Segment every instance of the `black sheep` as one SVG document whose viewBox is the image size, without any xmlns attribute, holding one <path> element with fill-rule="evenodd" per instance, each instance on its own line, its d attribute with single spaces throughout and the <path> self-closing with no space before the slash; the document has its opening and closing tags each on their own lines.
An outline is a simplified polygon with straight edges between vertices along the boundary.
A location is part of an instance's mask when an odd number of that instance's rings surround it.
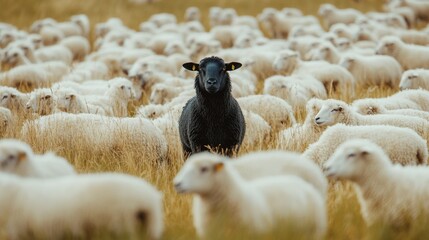
<svg viewBox="0 0 429 240">
<path fill-rule="evenodd" d="M 240 68 L 242 64 L 236 62 L 224 63 L 223 59 L 214 56 L 202 59 L 199 64 L 191 62 L 183 64 L 183 68 L 193 71 L 198 71 L 195 81 L 196 96 L 190 99 L 184 107 L 179 120 L 179 127 L 180 137 L 185 157 L 195 153 L 212 149 L 220 153 L 231 156 L 235 150 L 238 151 L 245 134 L 245 121 L 240 107 L 236 100 L 231 96 L 231 81 L 227 71 L 232 71 Z"/>
</svg>

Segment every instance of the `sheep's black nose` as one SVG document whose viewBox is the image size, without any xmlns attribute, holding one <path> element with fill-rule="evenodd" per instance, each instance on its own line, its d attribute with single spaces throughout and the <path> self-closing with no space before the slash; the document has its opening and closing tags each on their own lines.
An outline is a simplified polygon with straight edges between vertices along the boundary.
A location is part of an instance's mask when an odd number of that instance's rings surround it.
<svg viewBox="0 0 429 240">
<path fill-rule="evenodd" d="M 315 120 L 317 121 L 321 118 L 319 117 L 315 118 Z"/>
<path fill-rule="evenodd" d="M 180 188 L 181 184 L 180 181 L 179 183 L 175 183 L 174 186 L 176 189 Z"/>
<path fill-rule="evenodd" d="M 217 79 L 211 78 L 207 80 L 207 83 L 211 85 L 214 85 L 217 81 L 215 80 Z"/>
</svg>

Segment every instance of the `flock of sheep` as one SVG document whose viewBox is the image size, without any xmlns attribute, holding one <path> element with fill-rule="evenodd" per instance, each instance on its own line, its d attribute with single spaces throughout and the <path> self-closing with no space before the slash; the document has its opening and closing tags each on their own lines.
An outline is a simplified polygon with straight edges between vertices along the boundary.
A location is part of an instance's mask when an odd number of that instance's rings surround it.
<svg viewBox="0 0 429 240">
<path fill-rule="evenodd" d="M 175 15 L 164 13 L 155 14 L 140 25 L 138 31 L 128 28 L 116 17 L 95 25 L 95 42 L 89 42 L 90 24 L 87 15 L 76 15 L 63 23 L 50 18 L 35 21 L 26 32 L 6 23 L 0 23 L 0 137 L 0 224 L 9 239 L 56 239 L 68 236 L 90 238 L 101 232 L 116 236 L 161 238 L 164 230 L 162 193 L 142 178 L 118 173 L 98 173 L 78 174 L 71 162 L 53 152 L 35 153 L 40 146 L 56 146 L 52 151 L 64 148 L 76 149 L 77 142 L 94 152 L 120 151 L 123 142 L 142 151 L 141 162 L 151 157 L 158 161 L 179 161 L 183 155 L 178 120 L 187 101 L 196 95 L 195 65 L 181 65 L 187 62 L 198 62 L 205 57 L 216 56 L 224 60 L 232 95 L 240 108 L 245 124 L 245 136 L 240 136 L 241 150 L 233 160 L 231 151 L 226 156 L 205 152 L 190 155 L 174 179 L 174 188 L 179 193 L 192 193 L 194 226 L 199 237 L 210 237 L 231 224 L 254 234 L 266 234 L 287 225 L 301 236 L 319 240 L 326 236 L 328 226 L 327 195 L 329 185 L 326 177 L 350 181 L 355 185 L 363 217 L 368 226 L 379 223 L 401 229 L 411 226 L 419 217 L 429 217 L 428 167 L 429 111 L 429 27 L 415 30 L 429 19 L 429 2 L 422 0 L 391 0 L 384 5 L 384 11 L 363 13 L 354 9 L 340 9 L 330 4 L 321 5 L 318 12 L 321 22 L 314 16 L 305 16 L 299 9 L 285 8 L 281 10 L 266 8 L 257 16 L 239 16 L 233 8 L 210 7 L 210 29 L 206 30 L 201 21 L 202 16 L 198 8 L 190 7 L 185 11 L 185 22 L 178 22 Z M 383 98 L 358 98 L 358 92 L 371 91 L 376 88 L 387 89 L 394 94 Z M 212 119 L 210 132 L 214 138 L 225 133 L 216 119 Z M 300 112 L 306 112 L 303 122 L 296 121 Z M 339 99 L 355 100 L 349 104 Z"/>
</svg>

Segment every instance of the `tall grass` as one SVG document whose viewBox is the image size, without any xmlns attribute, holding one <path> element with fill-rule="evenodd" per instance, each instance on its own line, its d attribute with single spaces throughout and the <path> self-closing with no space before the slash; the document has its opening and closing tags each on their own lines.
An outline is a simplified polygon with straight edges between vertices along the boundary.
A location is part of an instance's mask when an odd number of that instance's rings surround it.
<svg viewBox="0 0 429 240">
<path fill-rule="evenodd" d="M 84 141 L 78 135 L 68 136 L 72 139 L 73 145 L 66 141 L 48 141 L 50 136 L 45 136 L 46 142 L 31 134 L 24 139 L 31 144 L 37 152 L 52 150 L 65 157 L 82 173 L 111 171 L 127 173 L 145 178 L 164 193 L 164 202 L 166 231 L 163 239 L 195 239 L 196 235 L 192 225 L 191 206 L 191 197 L 176 194 L 172 186 L 172 180 L 184 162 L 180 149 L 170 149 L 167 158 L 163 160 L 159 160 L 156 153 L 135 144 L 130 145 L 126 137 L 121 138 L 116 147 L 111 149 L 103 149 L 103 151 L 93 151 L 96 147 Z M 119 17 L 124 23 L 132 28 L 137 29 L 139 24 L 153 14 L 163 12 L 174 13 L 180 21 L 187 6 L 198 6 L 202 11 L 204 22 L 208 27 L 207 13 L 210 6 L 233 7 L 241 14 L 256 15 L 265 7 L 281 8 L 286 7 L 297 7 L 307 14 L 316 14 L 319 4 L 326 1 L 314 0 L 296 0 L 286 1 L 264 0 L 211 0 L 201 1 L 179 0 L 165 0 L 151 4 L 135 5 L 123 0 L 12 0 L 0 0 L 0 21 L 8 22 L 26 30 L 37 19 L 49 17 L 59 20 L 67 20 L 71 15 L 83 13 L 87 14 L 90 18 L 92 25 L 112 17 Z M 332 182 L 327 203 L 329 216 L 329 230 L 326 239 L 388 239 L 421 238 L 423 235 L 403 235 L 393 236 L 382 228 L 367 229 L 361 217 L 359 205 L 353 190 L 349 184 L 337 183 Z M 330 96 L 350 102 L 357 98 L 374 97 L 384 97 L 392 94 L 398 90 L 380 87 L 376 87 L 368 89 L 358 88 L 355 97 L 347 96 Z M 381 9 L 381 0 L 363 0 L 359 2 L 347 0 L 326 0 L 340 7 L 352 7 L 365 11 L 372 11 Z M 262 147 L 241 149 L 239 155 L 252 151 L 264 149 L 284 148 L 297 151 L 302 151 L 308 142 L 286 146 L 279 146 L 274 135 Z M 16 126 L 6 134 L 6 137 L 23 138 L 20 132 L 25 118 L 19 115 Z M 296 112 L 297 120 L 302 123 L 305 116 L 305 111 L 301 109 Z M 271 236 L 271 239 L 284 239 L 284 236 Z M 237 239 L 237 236 L 232 236 L 228 239 Z"/>
</svg>

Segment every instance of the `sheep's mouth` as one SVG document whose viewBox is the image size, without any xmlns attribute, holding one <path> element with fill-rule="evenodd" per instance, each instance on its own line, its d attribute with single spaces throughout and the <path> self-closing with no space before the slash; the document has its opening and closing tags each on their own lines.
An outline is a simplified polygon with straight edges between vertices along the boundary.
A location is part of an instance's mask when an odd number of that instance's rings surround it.
<svg viewBox="0 0 429 240">
<path fill-rule="evenodd" d="M 316 125 L 317 125 L 321 126 L 325 124 L 325 122 L 324 121 L 316 120 L 315 121 Z"/>
<path fill-rule="evenodd" d="M 206 87 L 206 91 L 211 94 L 213 94 L 217 92 L 219 90 L 215 87 L 211 86 L 212 87 Z"/>
</svg>

